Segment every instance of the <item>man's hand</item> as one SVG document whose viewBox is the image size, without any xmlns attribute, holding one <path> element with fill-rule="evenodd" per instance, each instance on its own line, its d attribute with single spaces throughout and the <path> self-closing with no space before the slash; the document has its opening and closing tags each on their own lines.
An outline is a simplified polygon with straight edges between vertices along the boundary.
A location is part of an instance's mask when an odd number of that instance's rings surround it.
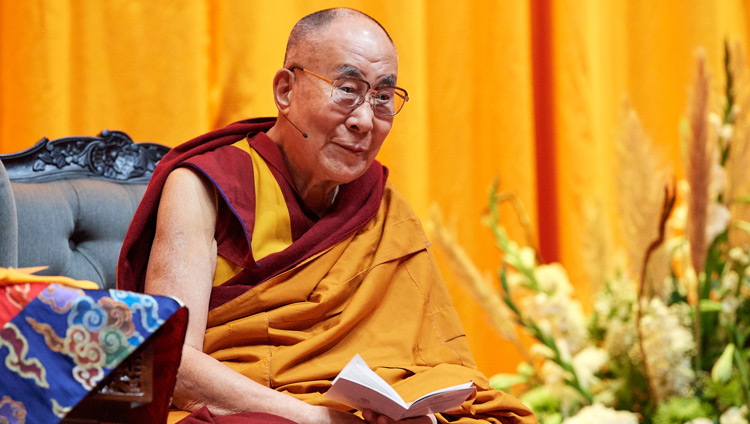
<svg viewBox="0 0 750 424">
<path fill-rule="evenodd" d="M 305 422 L 327 424 L 365 424 L 366 422 L 354 414 L 321 406 L 312 406 L 313 412 L 306 421 L 298 421 L 301 423 Z"/>
<path fill-rule="evenodd" d="M 396 424 L 400 423 L 409 424 L 434 424 L 436 421 L 434 417 L 424 416 L 412 418 L 401 420 L 396 421 L 384 415 L 380 415 L 370 410 L 366 410 L 362 412 L 365 420 L 368 424 Z"/>
</svg>

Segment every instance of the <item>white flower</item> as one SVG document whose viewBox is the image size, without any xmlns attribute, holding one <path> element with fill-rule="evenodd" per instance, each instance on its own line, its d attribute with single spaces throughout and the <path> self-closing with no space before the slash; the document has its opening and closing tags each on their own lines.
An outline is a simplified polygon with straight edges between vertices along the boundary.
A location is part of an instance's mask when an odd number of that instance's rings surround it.
<svg viewBox="0 0 750 424">
<path fill-rule="evenodd" d="M 536 264 L 536 252 L 533 248 L 529 247 L 522 247 L 519 251 L 520 262 L 522 266 L 526 269 L 532 269 Z"/>
<path fill-rule="evenodd" d="M 708 121 L 714 128 L 715 133 L 717 134 L 724 147 L 729 144 L 732 138 L 733 134 L 733 125 L 729 123 L 725 123 L 722 118 L 718 115 L 714 113 L 710 113 L 708 117 Z M 736 110 L 733 106 L 732 112 L 733 114 Z"/>
<path fill-rule="evenodd" d="M 529 351 L 534 357 L 538 358 L 547 359 L 551 358 L 554 354 L 553 350 L 546 346 L 540 343 L 536 343 L 529 347 Z"/>
<path fill-rule="evenodd" d="M 719 424 L 748 424 L 748 420 L 745 418 L 745 414 L 740 408 L 736 407 L 731 407 L 722 414 L 719 419 Z M 746 413 L 747 408 L 743 407 Z"/>
<path fill-rule="evenodd" d="M 708 418 L 697 418 L 685 423 L 688 424 L 712 424 L 715 422 L 714 421 Z"/>
<path fill-rule="evenodd" d="M 719 135 L 724 141 L 728 141 L 732 139 L 733 133 L 733 126 L 728 124 L 724 124 L 726 125 L 722 125 L 720 131 Z"/>
<path fill-rule="evenodd" d="M 687 396 L 692 389 L 695 376 L 691 363 L 692 353 L 695 347 L 689 319 L 688 310 L 689 306 L 683 303 L 674 304 L 668 307 L 654 297 L 645 309 L 645 314 L 641 321 L 641 328 L 643 336 L 643 346 L 646 353 L 649 373 L 653 383 L 657 403 L 671 396 Z"/>
<path fill-rule="evenodd" d="M 731 213 L 728 208 L 721 204 L 717 203 L 712 203 L 708 205 L 708 214 L 706 226 L 706 231 L 707 243 L 713 242 L 716 237 L 724 231 L 726 230 L 731 217 Z"/>
<path fill-rule="evenodd" d="M 574 291 L 569 281 L 566 270 L 558 263 L 553 263 L 548 265 L 539 265 L 534 271 L 535 276 L 540 287 L 540 290 L 551 295 L 559 295 L 568 296 Z"/>
<path fill-rule="evenodd" d="M 587 343 L 587 333 L 585 319 L 580 302 L 574 300 L 558 291 L 553 296 L 543 292 L 539 292 L 532 296 L 528 296 L 520 300 L 521 307 L 528 317 L 534 321 L 541 330 L 555 338 L 559 346 L 564 342 L 569 349 L 570 353 L 574 354 L 581 350 Z"/>
<path fill-rule="evenodd" d="M 619 357 L 624 355 L 636 345 L 636 335 L 633 326 L 623 321 L 611 321 L 607 329 L 607 332 L 604 343 L 605 348 L 611 357 Z"/>
<path fill-rule="evenodd" d="M 723 121 L 721 117 L 716 113 L 712 112 L 713 113 L 709 113 L 708 118 L 709 123 L 714 126 L 714 129 L 718 132 L 720 128 L 723 124 Z"/>
<path fill-rule="evenodd" d="M 514 270 L 508 270 L 506 274 L 506 280 L 508 284 L 510 292 L 513 293 L 517 290 L 521 290 L 523 284 L 527 282 L 527 278 L 522 274 Z"/>
<path fill-rule="evenodd" d="M 569 349 L 570 354 L 574 354 L 581 350 L 587 343 L 587 333 L 584 313 L 580 303 L 569 296 L 573 293 L 573 288 L 563 267 L 559 264 L 551 264 L 549 265 L 540 265 L 534 269 L 535 276 L 539 284 L 539 291 L 532 296 L 527 296 L 519 301 L 521 308 L 543 331 L 556 339 L 559 345 L 564 342 Z"/>
<path fill-rule="evenodd" d="M 633 282 L 624 278 L 618 278 L 609 282 L 608 289 L 599 293 L 595 306 L 598 317 L 598 326 L 606 330 L 603 347 L 608 353 L 610 357 L 619 357 L 626 355 L 635 341 L 635 334 L 632 323 L 635 318 L 634 307 L 636 296 L 636 287 Z"/>
<path fill-rule="evenodd" d="M 736 271 L 730 270 L 724 274 L 721 278 L 721 286 L 723 290 L 731 292 L 735 292 L 737 290 L 739 282 L 739 276 Z"/>
<path fill-rule="evenodd" d="M 606 351 L 596 347 L 591 346 L 583 349 L 573 358 L 573 366 L 579 379 L 579 381 L 584 388 L 589 389 L 597 379 L 594 374 L 601 369 L 602 366 L 607 363 L 609 357 Z"/>
<path fill-rule="evenodd" d="M 725 169 L 717 161 L 712 164 L 712 167 L 710 176 L 709 189 L 709 194 L 711 199 L 716 199 L 718 195 L 723 193 L 725 191 L 727 183 L 727 177 Z"/>
<path fill-rule="evenodd" d="M 565 385 L 565 381 L 570 378 L 570 374 L 561 368 L 560 366 L 550 360 L 544 362 L 540 368 L 539 374 L 544 381 L 544 385 L 553 393 L 559 394 Z"/>
<path fill-rule="evenodd" d="M 744 249 L 740 247 L 733 247 L 728 251 L 728 255 L 731 260 L 738 263 L 742 265 L 748 265 L 750 262 L 750 257 Z"/>
<path fill-rule="evenodd" d="M 508 241 L 505 259 L 510 266 L 520 271 L 525 270 L 529 270 L 534 267 L 535 257 L 533 250 L 527 247 L 521 248 L 514 240 Z"/>
<path fill-rule="evenodd" d="M 720 317 L 722 324 L 725 324 L 724 320 L 729 320 L 734 321 L 736 317 L 736 313 L 737 309 L 740 305 L 741 299 L 734 296 L 726 296 L 721 300 L 722 311 L 726 313 Z"/>
<path fill-rule="evenodd" d="M 564 420 L 562 424 L 638 424 L 638 415 L 634 413 L 626 411 L 617 411 L 597 403 L 593 405 L 584 407 L 574 416 Z"/>
</svg>

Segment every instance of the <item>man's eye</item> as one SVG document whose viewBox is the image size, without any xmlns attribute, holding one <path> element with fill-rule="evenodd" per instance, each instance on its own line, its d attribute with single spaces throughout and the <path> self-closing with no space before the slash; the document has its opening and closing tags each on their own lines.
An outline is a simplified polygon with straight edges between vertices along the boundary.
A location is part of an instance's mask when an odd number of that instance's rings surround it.
<svg viewBox="0 0 750 424">
<path fill-rule="evenodd" d="M 337 85 L 337 89 L 344 94 L 355 94 L 359 93 L 361 89 L 356 82 L 352 81 L 340 81 Z"/>
<path fill-rule="evenodd" d="M 391 101 L 392 97 L 391 93 L 389 92 L 384 92 L 380 91 L 377 93 L 376 100 L 379 102 L 387 102 Z"/>
</svg>

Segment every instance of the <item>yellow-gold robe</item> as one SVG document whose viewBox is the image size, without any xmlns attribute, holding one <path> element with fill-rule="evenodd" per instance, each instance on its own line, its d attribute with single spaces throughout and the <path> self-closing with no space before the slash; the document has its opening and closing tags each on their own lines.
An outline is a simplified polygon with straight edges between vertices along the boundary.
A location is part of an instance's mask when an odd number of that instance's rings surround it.
<svg viewBox="0 0 750 424">
<path fill-rule="evenodd" d="M 408 402 L 428 392 L 473 380 L 478 390 L 459 410 L 437 416 L 440 422 L 482 422 L 533 423 L 537 421 L 528 409 L 513 397 L 490 388 L 486 377 L 478 371 L 467 344 L 465 335 L 418 219 L 395 189 L 388 183 L 378 214 L 365 227 L 344 241 L 307 260 L 293 269 L 264 282 L 236 298 L 210 311 L 204 346 L 204 351 L 228 366 L 259 383 L 312 404 L 348 409 L 322 396 L 331 381 L 356 352 Z"/>
</svg>

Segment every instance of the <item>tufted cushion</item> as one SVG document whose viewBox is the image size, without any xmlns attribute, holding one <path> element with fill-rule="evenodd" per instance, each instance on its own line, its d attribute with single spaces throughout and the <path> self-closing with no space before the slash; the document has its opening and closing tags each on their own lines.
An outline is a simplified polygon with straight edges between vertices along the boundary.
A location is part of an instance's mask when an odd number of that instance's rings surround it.
<svg viewBox="0 0 750 424">
<path fill-rule="evenodd" d="M 131 220 L 146 188 L 146 184 L 122 184 L 91 179 L 72 179 L 41 184 L 25 183 L 12 183 L 18 218 L 18 267 L 46 265 L 50 268 L 39 273 L 43 275 L 63 275 L 78 279 L 91 280 L 106 288 L 115 288 L 115 273 L 119 251 Z"/>
</svg>

